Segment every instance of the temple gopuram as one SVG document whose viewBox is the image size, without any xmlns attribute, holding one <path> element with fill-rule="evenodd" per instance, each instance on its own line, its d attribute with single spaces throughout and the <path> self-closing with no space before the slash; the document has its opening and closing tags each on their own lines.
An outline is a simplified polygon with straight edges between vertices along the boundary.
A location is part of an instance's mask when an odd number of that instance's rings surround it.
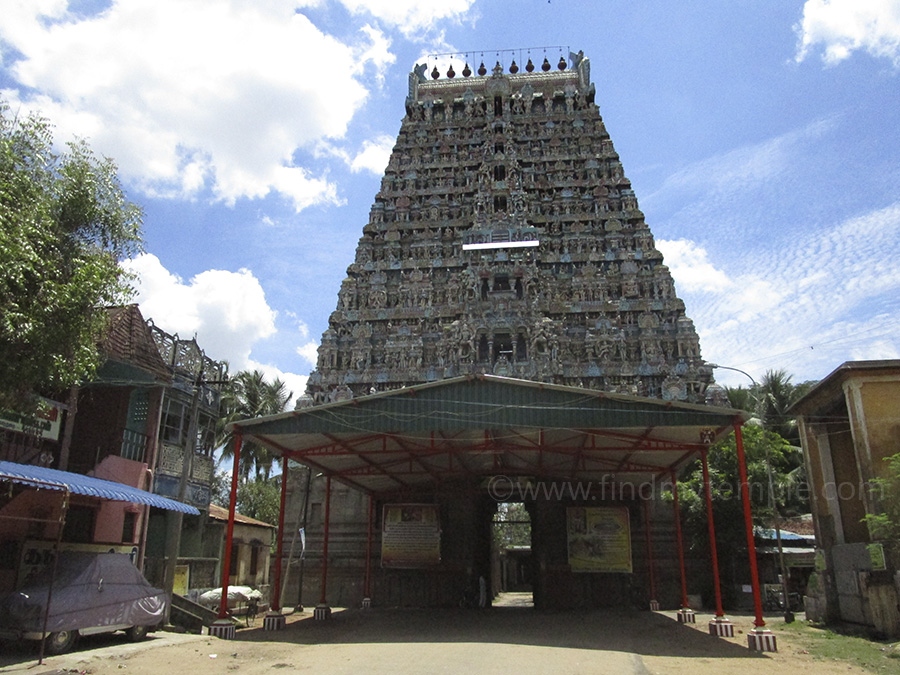
<svg viewBox="0 0 900 675">
<path fill-rule="evenodd" d="M 676 401 L 703 402 L 713 372 L 701 359 L 698 336 L 680 300 L 595 103 L 589 60 L 580 52 L 551 63 L 501 66 L 445 73 L 418 64 L 410 75 L 406 111 L 391 157 L 319 348 L 318 362 L 300 406 L 335 401 L 463 375 L 481 373 Z"/>
</svg>

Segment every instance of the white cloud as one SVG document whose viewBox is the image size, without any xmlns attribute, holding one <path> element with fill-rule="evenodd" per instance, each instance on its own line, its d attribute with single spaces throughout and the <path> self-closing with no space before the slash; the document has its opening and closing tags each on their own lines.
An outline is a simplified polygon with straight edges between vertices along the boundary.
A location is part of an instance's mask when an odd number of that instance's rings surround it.
<svg viewBox="0 0 900 675">
<path fill-rule="evenodd" d="M 394 143 L 394 139 L 386 135 L 382 135 L 375 139 L 364 141 L 362 149 L 353 159 L 350 163 L 351 171 L 356 172 L 365 170 L 379 176 L 383 174 L 387 166 Z"/>
<path fill-rule="evenodd" d="M 319 344 L 314 341 L 310 341 L 296 348 L 296 353 L 305 359 L 314 367 L 317 365 L 318 351 Z"/>
<path fill-rule="evenodd" d="M 60 139 L 77 135 L 89 138 L 94 150 L 115 157 L 122 173 L 152 194 L 186 197 L 210 187 L 215 198 L 227 202 L 277 193 L 292 201 L 297 210 L 313 204 L 337 202 L 336 189 L 326 175 L 292 161 L 297 150 L 310 149 L 322 139 L 340 139 L 369 93 L 358 78 L 369 68 L 381 69 L 393 60 L 388 39 L 378 30 L 367 25 L 347 44 L 325 34 L 295 9 L 301 2 L 209 2 L 202 0 L 132 0 L 114 3 L 102 13 L 86 18 L 68 15 L 65 1 L 29 2 L 14 2 L 0 25 L 0 39 L 24 56 L 9 67 L 22 89 L 3 92 L 14 105 L 38 109 L 55 123 Z"/>
<path fill-rule="evenodd" d="M 285 372 L 270 364 L 259 363 L 251 360 L 247 364 L 245 369 L 250 370 L 259 370 L 264 374 L 267 382 L 271 382 L 276 379 L 279 379 L 285 383 L 287 389 L 292 395 L 287 404 L 286 409 L 293 409 L 294 401 L 305 393 L 307 381 L 309 376 L 289 372 Z"/>
<path fill-rule="evenodd" d="M 835 128 L 836 118 L 815 120 L 806 126 L 760 142 L 739 147 L 728 152 L 692 163 L 667 177 L 659 189 L 640 201 L 647 207 L 676 197 L 684 201 L 685 195 L 704 194 L 704 201 L 716 200 L 720 203 L 732 199 L 737 194 L 746 194 L 769 186 L 796 162 L 796 154 Z"/>
<path fill-rule="evenodd" d="M 466 17 L 474 0 L 462 0 L 450 3 L 442 2 L 423 2 L 419 0 L 339 0 L 353 14 L 369 14 L 388 25 L 398 29 L 408 38 L 420 37 L 424 33 L 434 28 L 439 20 L 460 20 Z"/>
<path fill-rule="evenodd" d="M 717 268 L 709 261 L 707 251 L 695 243 L 685 239 L 671 241 L 663 240 L 656 240 L 657 247 L 663 254 L 671 273 L 679 288 L 690 291 L 712 291 L 731 286 L 731 282 L 723 271 Z"/>
<path fill-rule="evenodd" d="M 800 38 L 796 59 L 801 62 L 817 45 L 823 49 L 822 57 L 826 64 L 833 65 L 847 58 L 855 51 L 862 50 L 876 57 L 883 57 L 892 60 L 895 66 L 900 67 L 900 0 L 807 0 L 804 6 L 802 21 L 794 28 Z"/>
<path fill-rule="evenodd" d="M 143 314 L 165 330 L 186 337 L 196 335 L 201 346 L 212 359 L 229 361 L 233 368 L 242 369 L 249 358 L 254 343 L 275 333 L 276 312 L 267 305 L 264 292 L 258 280 L 249 270 L 243 269 L 237 272 L 221 270 L 206 270 L 186 282 L 166 269 L 153 254 L 142 254 L 136 258 L 125 262 L 124 266 L 139 276 L 137 301 Z"/>
<path fill-rule="evenodd" d="M 822 226 L 819 231 L 778 250 L 761 251 L 757 256 L 732 258 L 717 264 L 699 244 L 686 240 L 657 242 L 675 279 L 679 292 L 700 335 L 704 359 L 744 369 L 761 377 L 767 368 L 784 368 L 804 379 L 822 377 L 843 361 L 861 358 L 895 358 L 900 351 L 900 272 L 884 252 L 892 249 L 900 238 L 900 202 L 841 222 Z"/>
<path fill-rule="evenodd" d="M 200 346 L 211 359 L 228 361 L 231 373 L 249 369 L 260 369 L 271 378 L 276 376 L 285 381 L 297 396 L 303 393 L 307 376 L 283 371 L 269 364 L 262 363 L 252 358 L 253 345 L 276 334 L 276 312 L 268 306 L 263 288 L 253 273 L 245 269 L 234 272 L 222 270 L 206 270 L 186 282 L 166 269 L 157 257 L 151 254 L 143 254 L 122 265 L 139 276 L 137 301 L 143 315 L 168 332 L 177 333 L 182 337 L 196 337 Z M 299 321 L 298 332 L 303 339 L 308 339 L 308 328 Z M 297 351 L 309 348 L 307 343 Z"/>
</svg>

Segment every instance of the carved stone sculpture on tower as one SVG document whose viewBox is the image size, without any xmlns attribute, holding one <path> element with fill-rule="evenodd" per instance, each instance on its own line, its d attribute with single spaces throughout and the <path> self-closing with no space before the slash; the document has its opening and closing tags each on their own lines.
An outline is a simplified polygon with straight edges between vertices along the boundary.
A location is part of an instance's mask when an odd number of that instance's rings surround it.
<svg viewBox="0 0 900 675">
<path fill-rule="evenodd" d="M 580 51 L 566 70 L 504 73 L 499 65 L 483 76 L 431 80 L 424 76 L 428 67 L 418 65 L 410 75 L 406 114 L 379 190 L 326 332 L 305 400 L 324 402 L 465 374 L 489 373 L 630 394 L 702 402 L 713 372 L 701 359 L 697 334 L 679 299 L 596 106 L 589 61 Z"/>
</svg>

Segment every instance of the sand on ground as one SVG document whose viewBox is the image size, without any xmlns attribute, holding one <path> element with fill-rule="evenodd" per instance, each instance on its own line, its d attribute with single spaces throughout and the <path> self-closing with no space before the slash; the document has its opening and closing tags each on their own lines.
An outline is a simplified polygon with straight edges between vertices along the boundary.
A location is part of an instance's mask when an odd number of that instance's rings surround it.
<svg viewBox="0 0 900 675">
<path fill-rule="evenodd" d="M 794 637 L 777 632 L 778 652 L 762 654 L 748 650 L 746 631 L 753 629 L 752 616 L 733 616 L 735 638 L 721 638 L 708 635 L 709 614 L 698 613 L 696 625 L 678 624 L 674 612 L 609 610 L 544 612 L 517 605 L 525 604 L 507 597 L 505 605 L 484 610 L 399 609 L 335 610 L 327 621 L 314 621 L 310 612 L 289 614 L 284 631 L 263 631 L 261 617 L 251 627 L 238 629 L 234 640 L 157 631 L 142 643 L 128 643 L 124 635 L 85 637 L 71 654 L 48 657 L 38 666 L 35 651 L 11 644 L 0 657 L 0 673 L 39 675 L 66 673 L 137 675 L 207 675 L 233 672 L 252 675 L 278 670 L 329 673 L 504 673 L 578 673 L 728 675 L 793 675 L 813 668 L 817 674 L 854 674 L 867 672 L 845 662 L 816 660 Z"/>
</svg>

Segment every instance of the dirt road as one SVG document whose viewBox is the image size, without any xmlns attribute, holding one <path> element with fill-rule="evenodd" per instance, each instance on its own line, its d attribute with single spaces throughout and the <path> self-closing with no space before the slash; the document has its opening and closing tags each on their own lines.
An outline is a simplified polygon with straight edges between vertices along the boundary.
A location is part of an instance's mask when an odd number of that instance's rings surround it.
<svg viewBox="0 0 900 675">
<path fill-rule="evenodd" d="M 254 675 L 276 670 L 333 673 L 520 673 L 606 673 L 644 675 L 659 673 L 792 675 L 812 669 L 818 674 L 849 674 L 866 672 L 843 662 L 816 661 L 788 636 L 779 635 L 779 653 L 762 655 L 748 651 L 744 632 L 753 627 L 749 616 L 733 617 L 737 633 L 734 639 L 710 637 L 706 628 L 710 615 L 698 615 L 696 627 L 677 624 L 674 614 L 628 611 L 542 612 L 520 607 L 500 607 L 487 610 L 411 610 L 387 609 L 336 611 L 328 621 L 313 621 L 309 613 L 289 616 L 286 630 L 266 633 L 259 627 L 239 630 L 233 642 L 202 636 L 157 633 L 148 641 L 136 644 L 125 643 L 122 636 L 83 640 L 79 652 L 47 659 L 37 667 L 34 654 L 21 650 L 0 656 L 0 673 L 39 675 L 63 673 L 150 675 L 201 675 L 233 672 Z"/>
</svg>

